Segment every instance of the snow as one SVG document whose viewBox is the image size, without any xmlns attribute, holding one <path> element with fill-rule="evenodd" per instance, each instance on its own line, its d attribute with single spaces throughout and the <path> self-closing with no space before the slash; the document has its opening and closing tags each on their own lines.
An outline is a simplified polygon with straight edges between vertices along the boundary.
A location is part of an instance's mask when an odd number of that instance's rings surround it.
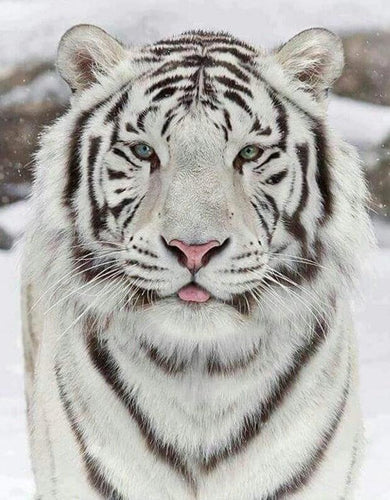
<svg viewBox="0 0 390 500">
<path fill-rule="evenodd" d="M 390 232 L 388 226 L 378 220 L 375 225 L 377 234 L 381 236 L 381 246 L 373 252 L 362 280 L 362 299 L 355 304 L 356 325 L 359 337 L 360 353 L 361 395 L 365 422 L 367 441 L 366 457 L 362 473 L 361 490 L 357 500 L 388 500 L 390 496 L 390 477 L 388 473 L 390 461 L 390 339 L 388 326 L 390 318 L 390 299 L 388 291 L 390 279 Z M 2 306 L 2 337 L 0 355 L 0 443 L 0 499 L 24 500 L 31 497 L 33 485 L 28 458 L 27 438 L 23 389 L 23 371 L 19 298 L 19 272 L 20 248 L 18 247 L 10 252 L 0 252 L 0 299 Z M 28 203 L 20 202 L 4 210 L 0 210 L 0 224 L 16 234 L 20 233 L 28 218 Z M 9 220 L 14 221 L 11 227 Z"/>
<path fill-rule="evenodd" d="M 0 65 L 33 58 L 53 58 L 60 37 L 70 26 L 80 23 L 96 24 L 113 33 L 128 43 L 142 42 L 191 29 L 203 28 L 230 31 L 242 38 L 254 43 L 270 47 L 279 44 L 303 29 L 320 25 L 340 33 L 357 29 L 387 29 L 390 24 L 390 10 L 385 0 L 329 0 L 325 2 L 317 0 L 276 0 L 267 5 L 257 0 L 191 0 L 148 0 L 116 1 L 113 9 L 113 3 L 105 0 L 68 0 L 64 3 L 53 0 L 1 0 L 2 21 L 1 27 L 3 48 L 0 54 Z"/>
<path fill-rule="evenodd" d="M 56 102 L 65 103 L 69 97 L 70 92 L 66 84 L 60 78 L 57 73 L 54 71 L 48 71 L 38 76 L 32 81 L 30 85 L 20 85 L 13 88 L 8 92 L 0 96 L 0 107 L 5 107 L 29 102 L 32 103 L 39 103 L 46 99 L 52 99 Z"/>
<path fill-rule="evenodd" d="M 341 97 L 332 96 L 330 100 L 328 109 L 329 123 L 344 139 L 364 150 L 366 150 L 375 145 L 380 144 L 388 137 L 390 129 L 390 107 L 382 106 Z"/>
</svg>

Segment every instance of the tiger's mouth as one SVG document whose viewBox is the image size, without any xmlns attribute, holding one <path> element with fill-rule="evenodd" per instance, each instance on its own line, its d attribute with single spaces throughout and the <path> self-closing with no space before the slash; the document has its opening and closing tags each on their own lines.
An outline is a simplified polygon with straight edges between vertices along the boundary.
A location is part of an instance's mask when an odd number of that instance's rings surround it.
<svg viewBox="0 0 390 500">
<path fill-rule="evenodd" d="M 236 310 L 241 316 L 250 316 L 256 307 L 256 302 L 249 291 L 233 295 L 229 300 L 223 300 L 215 296 L 207 290 L 194 282 L 191 282 L 181 288 L 174 294 L 167 296 L 162 296 L 155 291 L 145 290 L 139 286 L 138 293 L 132 295 L 132 303 L 134 308 L 140 310 L 153 306 L 167 299 L 175 298 L 181 302 L 183 306 L 200 308 L 198 307 L 204 307 L 209 303 L 219 303 L 222 305 L 229 306 Z"/>
<path fill-rule="evenodd" d="M 191 282 L 180 289 L 177 293 L 178 296 L 182 301 L 187 302 L 203 303 L 208 301 L 211 297 L 210 292 L 196 283 L 195 282 Z"/>
<path fill-rule="evenodd" d="M 176 294 L 179 298 L 181 302 L 187 303 L 191 305 L 206 303 L 212 301 L 231 306 L 244 316 L 249 316 L 252 312 L 256 304 L 252 294 L 249 291 L 234 295 L 228 300 L 223 300 L 216 297 L 206 289 L 193 281 L 179 289 L 179 290 Z"/>
</svg>

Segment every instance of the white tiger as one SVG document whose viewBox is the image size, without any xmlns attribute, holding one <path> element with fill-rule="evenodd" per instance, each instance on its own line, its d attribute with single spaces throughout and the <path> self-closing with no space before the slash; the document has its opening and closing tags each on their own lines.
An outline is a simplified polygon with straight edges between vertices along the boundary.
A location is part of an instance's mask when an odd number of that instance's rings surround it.
<svg viewBox="0 0 390 500">
<path fill-rule="evenodd" d="M 27 399 L 33 468 L 38 499 L 204 500 L 351 499 L 362 448 L 362 425 L 358 399 L 355 339 L 350 312 L 351 289 L 370 238 L 370 226 L 365 207 L 366 191 L 357 154 L 330 131 L 326 123 L 326 91 L 343 70 L 342 42 L 325 29 L 307 29 L 273 52 L 256 49 L 225 33 L 191 32 L 151 45 L 127 49 L 98 27 L 79 25 L 66 32 L 60 43 L 57 66 L 73 91 L 70 109 L 45 132 L 37 155 L 33 202 L 34 216 L 27 234 L 23 270 L 24 333 Z"/>
</svg>

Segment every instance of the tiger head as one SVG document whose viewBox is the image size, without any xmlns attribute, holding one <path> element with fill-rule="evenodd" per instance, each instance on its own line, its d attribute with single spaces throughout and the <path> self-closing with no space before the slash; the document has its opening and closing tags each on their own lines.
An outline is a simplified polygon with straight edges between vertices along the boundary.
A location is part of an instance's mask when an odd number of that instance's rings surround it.
<svg viewBox="0 0 390 500">
<path fill-rule="evenodd" d="M 53 127 L 54 131 L 45 139 L 63 160 L 63 168 L 55 172 L 46 171 L 57 196 L 47 202 L 56 227 L 60 222 L 54 214 L 62 214 L 61 224 L 69 227 L 76 264 L 83 260 L 85 275 L 94 280 L 108 276 L 126 283 L 129 303 L 145 305 L 166 300 L 182 308 L 233 307 L 245 315 L 260 301 L 266 290 L 273 286 L 289 287 L 313 282 L 329 263 L 338 261 L 341 266 L 353 261 L 356 226 L 365 216 L 362 209 L 365 190 L 353 153 L 330 133 L 325 121 L 327 91 L 343 69 L 343 49 L 338 37 L 325 29 L 311 29 L 304 31 L 276 50 L 268 53 L 235 39 L 226 33 L 191 32 L 146 46 L 126 48 L 98 27 L 80 25 L 69 30 L 60 41 L 57 63 L 58 69 L 73 91 L 70 110 Z M 326 272 L 334 279 L 340 271 L 340 267 Z M 43 146 L 41 163 L 52 161 L 54 154 L 45 159 Z"/>
</svg>

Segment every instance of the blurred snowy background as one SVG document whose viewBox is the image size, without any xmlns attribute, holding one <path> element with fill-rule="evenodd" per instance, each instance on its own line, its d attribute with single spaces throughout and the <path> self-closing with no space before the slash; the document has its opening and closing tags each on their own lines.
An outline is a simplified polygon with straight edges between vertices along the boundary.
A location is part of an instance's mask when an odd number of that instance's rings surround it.
<svg viewBox="0 0 390 500">
<path fill-rule="evenodd" d="M 127 43 L 144 43 L 172 34 L 195 28 L 227 30 L 249 42 L 267 47 L 274 47 L 305 28 L 323 26 L 336 32 L 343 38 L 346 52 L 346 68 L 330 98 L 329 117 L 332 126 L 346 139 L 358 147 L 364 160 L 372 199 L 372 213 L 379 245 L 368 262 L 362 282 L 362 298 L 356 301 L 356 322 L 359 335 L 361 359 L 361 391 L 367 434 L 367 454 L 358 499 L 390 500 L 390 293 L 390 223 L 387 219 L 390 196 L 390 4 L 388 0 L 294 0 L 273 0 L 269 2 L 257 0 L 159 0 L 70 0 L 66 1 L 34 0 L 0 0 L 0 306 L 1 310 L 0 389 L 0 499 L 32 499 L 32 481 L 28 458 L 24 411 L 18 287 L 18 264 L 20 251 L 16 242 L 28 220 L 28 195 L 31 183 L 31 154 L 35 150 L 40 129 L 62 113 L 67 105 L 69 94 L 67 87 L 56 74 L 53 63 L 58 42 L 61 36 L 70 26 L 80 23 L 97 24 Z"/>
</svg>

